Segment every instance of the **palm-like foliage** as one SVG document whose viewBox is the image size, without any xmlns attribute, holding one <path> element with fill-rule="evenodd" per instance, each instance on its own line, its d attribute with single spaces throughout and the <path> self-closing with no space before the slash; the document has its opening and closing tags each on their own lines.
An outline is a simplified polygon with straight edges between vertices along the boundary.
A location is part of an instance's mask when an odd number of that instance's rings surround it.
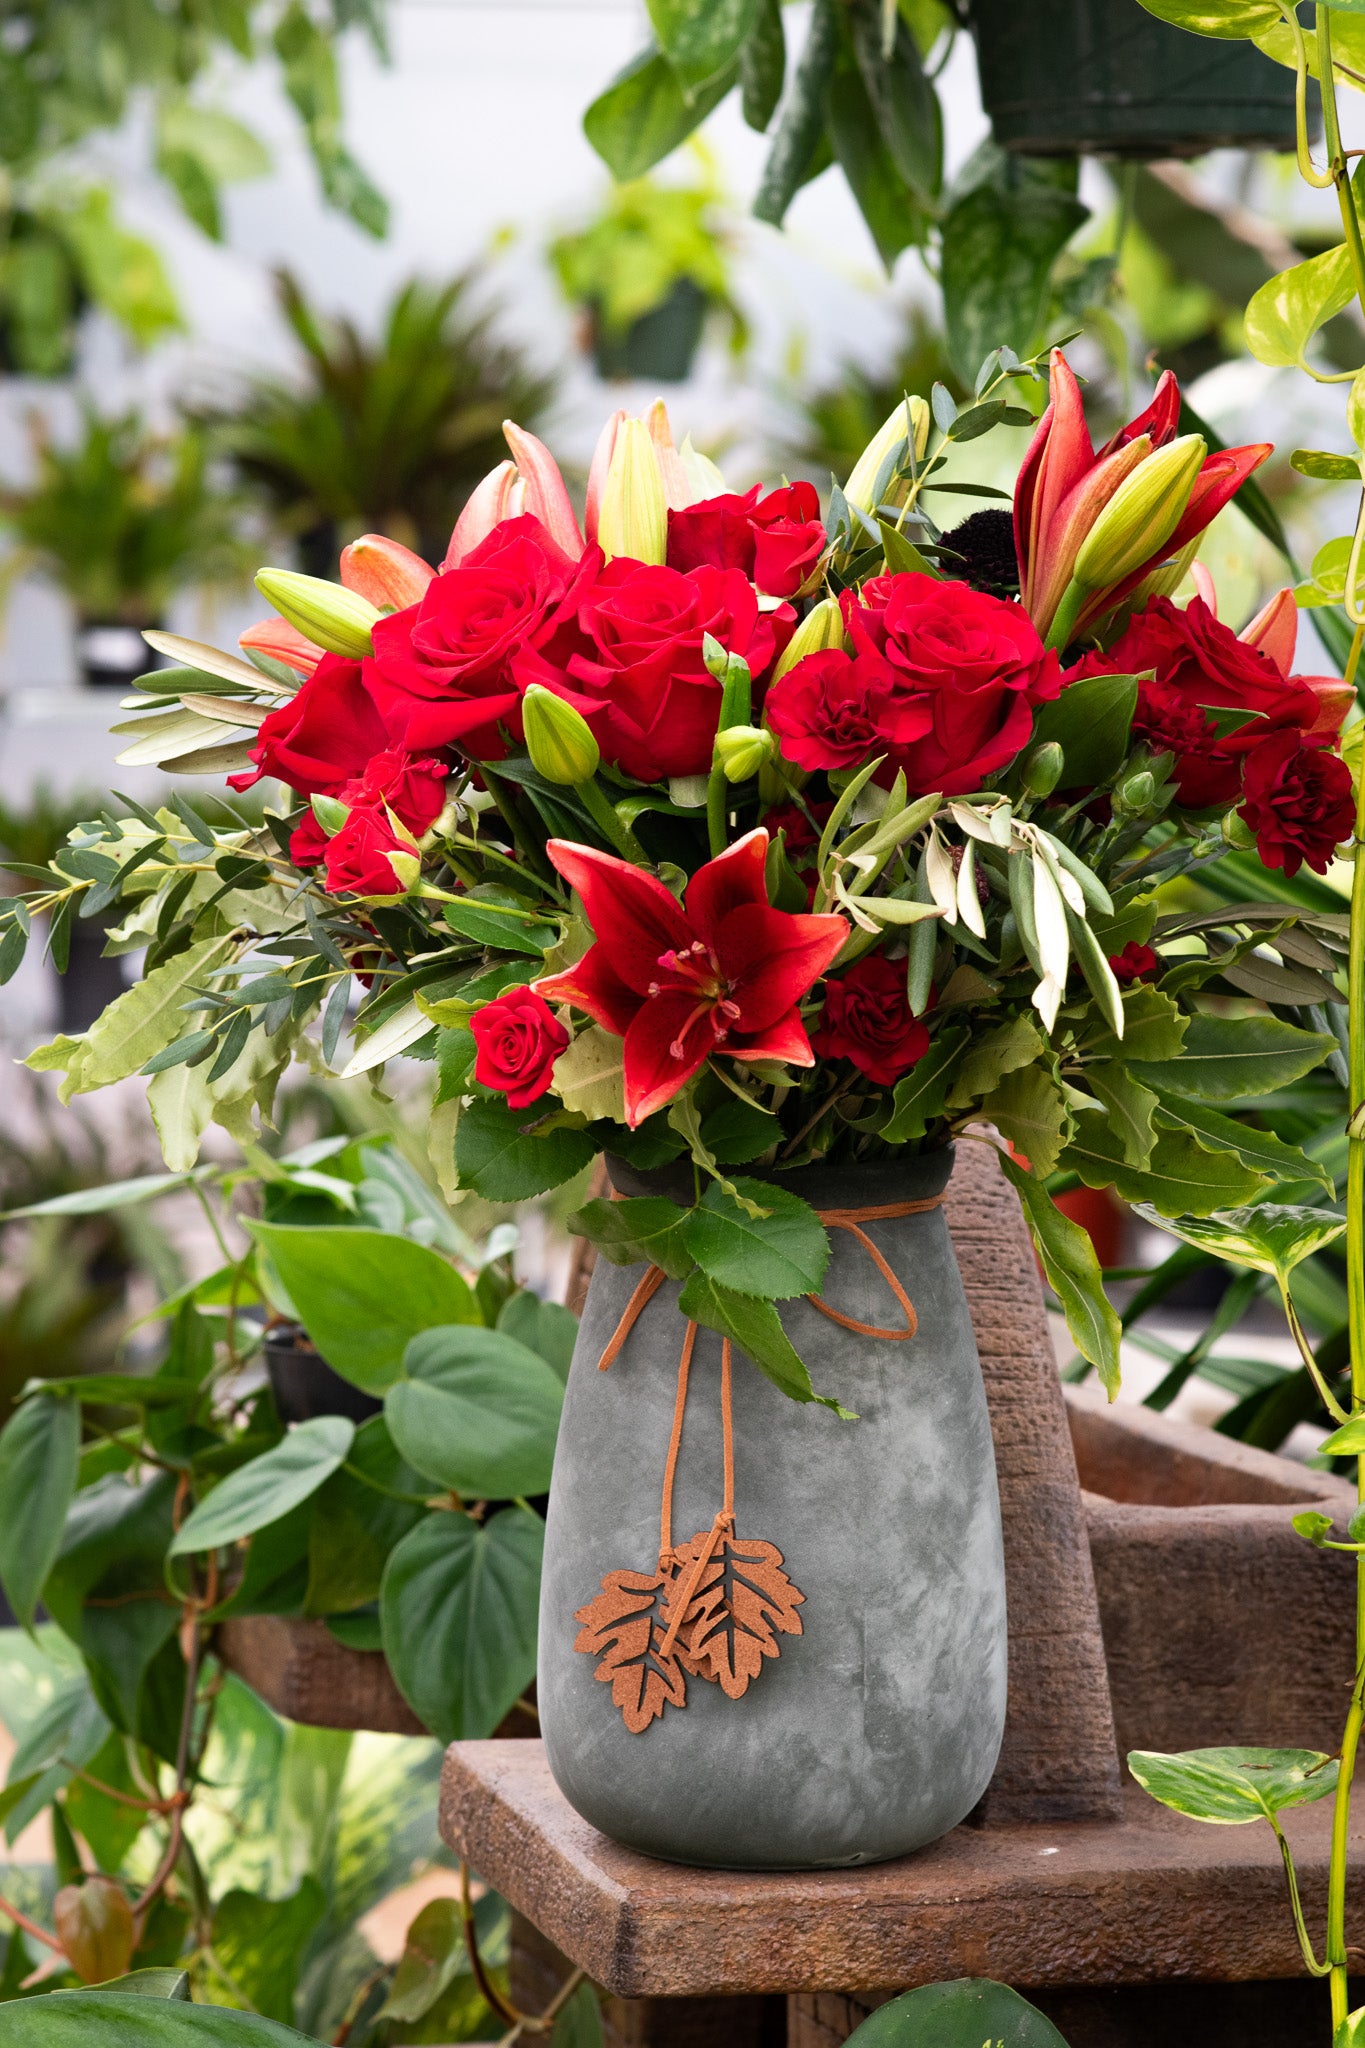
<svg viewBox="0 0 1365 2048">
<path fill-rule="evenodd" d="M 262 488 L 288 531 L 313 538 L 324 569 L 333 569 L 336 544 L 367 529 L 390 533 L 439 556 L 455 518 L 474 483 L 506 454 L 500 427 L 508 416 L 533 427 L 553 398 L 556 380 L 531 366 L 520 349 L 497 335 L 497 307 L 477 299 L 477 276 L 467 271 L 440 286 L 415 278 L 396 292 L 377 340 L 370 340 L 348 319 L 323 315 L 308 302 L 296 280 L 284 271 L 277 276 L 281 306 L 307 358 L 302 383 L 271 378 L 254 381 L 232 404 L 200 409 L 247 478 Z"/>
</svg>

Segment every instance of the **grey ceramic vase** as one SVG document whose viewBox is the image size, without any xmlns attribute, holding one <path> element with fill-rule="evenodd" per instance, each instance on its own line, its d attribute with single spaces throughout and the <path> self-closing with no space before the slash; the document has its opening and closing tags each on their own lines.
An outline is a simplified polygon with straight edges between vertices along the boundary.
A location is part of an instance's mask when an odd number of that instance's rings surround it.
<svg viewBox="0 0 1365 2048">
<path fill-rule="evenodd" d="M 865 1225 L 916 1306 L 919 1332 L 907 1343 L 868 1338 L 831 1322 L 804 1299 L 781 1304 L 782 1319 L 818 1390 L 859 1413 L 857 1422 L 788 1398 L 738 1352 L 732 1369 L 736 1535 L 775 1544 L 803 1598 L 800 1635 L 783 1633 L 740 1699 L 694 1675 L 682 1711 L 669 1705 L 639 1733 L 629 1733 L 592 1655 L 575 1650 L 576 1618 L 611 1571 L 654 1572 L 659 1558 L 661 1493 L 684 1329 L 674 1282 L 659 1287 L 609 1372 L 597 1364 L 644 1269 L 596 1262 L 570 1373 L 549 1500 L 540 1620 L 538 1701 L 548 1761 L 562 1793 L 583 1817 L 618 1842 L 661 1859 L 736 1870 L 844 1867 L 893 1858 L 931 1843 L 963 1819 L 987 1788 L 999 1749 L 1006 1703 L 1006 1618 L 1000 1518 L 990 1427 L 972 1324 L 942 1208 Z M 702 1328 L 695 1346 L 674 1495 L 673 1542 L 709 1528 L 722 1500 L 721 1339 Z M 783 1180 L 817 1208 L 871 1207 L 941 1194 L 952 1168 L 951 1151 L 886 1164 L 806 1169 Z M 892 1328 L 901 1321 L 892 1295 L 860 1243 L 835 1229 L 823 1299 L 858 1321 Z M 611 1177 L 623 1194 L 691 1191 L 614 1163 Z"/>
</svg>

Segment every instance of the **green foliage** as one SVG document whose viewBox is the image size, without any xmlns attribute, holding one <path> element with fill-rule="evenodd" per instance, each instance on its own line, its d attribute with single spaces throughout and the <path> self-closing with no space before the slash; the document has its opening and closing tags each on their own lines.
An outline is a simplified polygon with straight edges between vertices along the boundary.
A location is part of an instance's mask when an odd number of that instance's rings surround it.
<svg viewBox="0 0 1365 2048">
<path fill-rule="evenodd" d="M 734 1192 L 766 1213 L 752 1214 L 725 1187 L 712 1183 L 684 1226 L 683 1241 L 701 1269 L 713 1282 L 727 1289 L 772 1300 L 819 1291 L 829 1259 L 829 1240 L 814 1211 L 790 1190 L 744 1177 L 733 1183 Z"/>
<path fill-rule="evenodd" d="M 245 584 L 251 551 L 243 535 L 241 503 L 213 475 L 202 436 L 188 429 L 169 439 L 152 434 L 135 412 L 105 420 L 87 406 L 78 441 L 70 449 L 56 444 L 43 429 L 35 430 L 36 481 L 27 487 L 0 490 L 0 514 L 18 549 L 6 576 L 37 567 L 60 585 L 85 620 L 159 624 L 172 595 L 189 586 L 229 590 Z"/>
<path fill-rule="evenodd" d="M 731 298 L 725 248 L 713 222 L 719 195 L 711 185 L 662 185 L 643 177 L 615 187 L 599 217 L 582 231 L 557 237 L 550 245 L 550 259 L 566 297 L 573 304 L 590 307 L 608 334 L 624 335 L 636 320 L 663 303 L 679 279 L 691 279 L 710 302 L 728 311 L 737 344 L 745 329 Z"/>
<path fill-rule="evenodd" d="M 403 1377 L 385 1395 L 385 1418 L 397 1448 L 413 1468 L 456 1493 L 476 1498 L 506 1498 L 548 1492 L 563 1385 L 545 1360 L 503 1332 L 453 1326 L 426 1330 L 406 1348 Z"/>
<path fill-rule="evenodd" d="M 0 1435 L 0 1495 L 5 1501 L 6 1517 L 0 1525 L 0 1582 L 17 1617 L 31 1627 L 39 1595 L 60 1547 L 63 1530 L 76 1485 L 80 1435 L 78 1407 L 71 1399 L 38 1394 L 20 1406 Z"/>
<path fill-rule="evenodd" d="M 308 1499 L 343 1463 L 351 1446 L 355 1425 L 340 1415 L 322 1415 L 300 1423 L 276 1446 L 229 1475 L 194 1509 L 174 1537 L 167 1554 L 172 1557 L 220 1548 L 271 1524 Z"/>
<path fill-rule="evenodd" d="M 1061 2048 L 1066 2048 L 1063 2038 L 1046 2018 L 1017 1993 L 1003 1985 L 985 1979 L 966 1979 L 931 1985 L 903 1995 L 880 2007 L 848 2037 L 861 2048 L 983 2048 Z"/>
<path fill-rule="evenodd" d="M 1281 1811 L 1332 1795 L 1337 1783 L 1337 1760 L 1312 1750 L 1224 1747 L 1196 1750 L 1176 1755 L 1139 1751 L 1130 1752 L 1127 1763 L 1138 1783 L 1154 1798 L 1176 1811 L 1212 1824 L 1239 1825 L 1259 1819 L 1271 1819 Z"/>
<path fill-rule="evenodd" d="M 384 1574 L 381 1603 L 384 1648 L 395 1678 L 419 1718 L 442 1741 L 488 1737 L 524 1690 L 535 1671 L 539 1578 L 545 1524 L 528 1507 L 506 1507 L 478 1525 L 465 1515 L 433 1511 L 394 1548 Z"/>
</svg>

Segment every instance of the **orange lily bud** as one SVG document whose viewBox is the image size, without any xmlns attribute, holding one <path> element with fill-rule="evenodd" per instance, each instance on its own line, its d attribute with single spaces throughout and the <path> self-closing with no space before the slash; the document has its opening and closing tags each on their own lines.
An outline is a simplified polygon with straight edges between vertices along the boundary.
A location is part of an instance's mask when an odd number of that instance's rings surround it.
<svg viewBox="0 0 1365 2048">
<path fill-rule="evenodd" d="M 1130 475 L 1151 453 L 1151 443 L 1144 434 L 1117 448 L 1084 472 L 1055 510 L 1046 534 L 1042 556 L 1031 561 L 1032 583 L 1028 609 L 1039 634 L 1046 637 L 1063 596 L 1069 586 L 1080 549 L 1104 509 Z"/>
<path fill-rule="evenodd" d="M 524 492 L 514 463 L 506 459 L 485 476 L 470 495 L 454 527 L 446 554 L 441 566 L 443 572 L 454 568 L 503 520 L 521 511 Z"/>
<path fill-rule="evenodd" d="M 427 562 L 400 543 L 381 535 L 366 534 L 347 546 L 340 555 L 340 579 L 345 587 L 358 593 L 382 610 L 393 611 L 404 609 L 420 600 L 435 573 Z"/>
<path fill-rule="evenodd" d="M 288 620 L 319 645 L 343 657 L 357 660 L 373 653 L 371 629 L 380 616 L 377 608 L 361 595 L 326 580 L 291 571 L 266 568 L 259 571 L 255 579 L 258 588 Z"/>
<path fill-rule="evenodd" d="M 1243 629 L 1238 637 L 1242 642 L 1267 654 L 1284 675 L 1290 675 L 1294 661 L 1298 626 L 1298 608 L 1291 588 L 1283 588 L 1274 595 L 1262 609 Z"/>
<path fill-rule="evenodd" d="M 564 479 L 558 465 L 548 449 L 540 440 L 511 421 L 503 421 L 503 432 L 515 462 L 517 474 L 524 487 L 523 510 L 539 519 L 559 547 L 576 560 L 583 551 L 583 540 Z"/>
<path fill-rule="evenodd" d="M 324 650 L 280 616 L 271 616 L 252 625 L 237 638 L 239 646 L 279 661 L 305 675 L 311 675 L 320 663 Z"/>
<path fill-rule="evenodd" d="M 660 398 L 655 400 L 644 417 L 656 453 L 664 488 L 666 502 L 668 509 L 682 509 L 695 501 L 686 469 L 675 446 L 670 422 L 665 402 Z"/>
<path fill-rule="evenodd" d="M 1075 558 L 1073 575 L 1084 588 L 1098 592 L 1118 583 L 1164 552 L 1179 524 L 1208 450 L 1202 435 L 1192 434 L 1180 437 L 1146 456 L 1113 494 L 1083 540 Z"/>
</svg>

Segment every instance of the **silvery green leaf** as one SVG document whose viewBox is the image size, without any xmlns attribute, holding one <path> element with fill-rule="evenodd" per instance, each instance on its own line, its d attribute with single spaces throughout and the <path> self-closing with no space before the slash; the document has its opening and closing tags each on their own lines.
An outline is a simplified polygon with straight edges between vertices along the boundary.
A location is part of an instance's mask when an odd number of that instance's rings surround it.
<svg viewBox="0 0 1365 2048">
<path fill-rule="evenodd" d="M 977 937 L 984 940 L 986 934 L 982 908 L 976 885 L 974 840 L 968 838 L 959 868 L 957 882 L 957 910 L 962 923 Z"/>
</svg>

